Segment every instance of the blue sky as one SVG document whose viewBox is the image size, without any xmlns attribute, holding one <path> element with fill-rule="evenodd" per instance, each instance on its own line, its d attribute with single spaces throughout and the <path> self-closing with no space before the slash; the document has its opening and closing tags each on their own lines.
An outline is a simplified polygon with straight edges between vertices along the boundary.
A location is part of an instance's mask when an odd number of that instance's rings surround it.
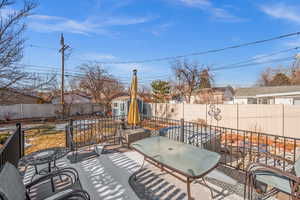
<svg viewBox="0 0 300 200">
<path fill-rule="evenodd" d="M 59 37 L 62 32 L 65 36 L 65 42 L 72 47 L 72 54 L 66 63 L 67 71 L 78 72 L 78 66 L 86 60 L 94 60 L 108 62 L 116 61 L 139 60 L 180 55 L 233 45 L 263 39 L 292 32 L 300 31 L 300 3 L 296 0 L 241 0 L 135 0 L 39 0 L 39 6 L 34 11 L 34 15 L 27 19 L 28 27 L 26 34 L 26 46 L 22 63 L 26 64 L 56 67 L 60 66 L 60 56 L 54 49 L 38 48 L 30 46 L 35 45 L 54 48 L 59 48 Z M 216 67 L 258 57 L 269 53 L 300 46 L 300 36 L 287 39 L 279 40 L 250 47 L 245 47 L 212 54 L 191 57 L 187 58 L 192 61 L 197 61 L 202 64 Z M 130 81 L 131 70 L 137 67 L 140 81 L 144 83 L 157 79 L 169 79 L 171 73 L 169 61 L 138 64 L 105 64 L 109 72 L 121 78 L 125 83 Z M 215 85 L 225 85 L 229 84 L 243 86 L 255 83 L 259 72 L 269 66 L 287 65 L 292 61 L 272 64 L 262 64 L 257 59 L 257 65 L 249 67 L 214 72 Z M 285 54 L 276 55 L 272 59 L 296 55 L 297 51 L 292 51 Z M 39 69 L 28 68 L 28 70 L 45 72 L 51 68 Z"/>
</svg>

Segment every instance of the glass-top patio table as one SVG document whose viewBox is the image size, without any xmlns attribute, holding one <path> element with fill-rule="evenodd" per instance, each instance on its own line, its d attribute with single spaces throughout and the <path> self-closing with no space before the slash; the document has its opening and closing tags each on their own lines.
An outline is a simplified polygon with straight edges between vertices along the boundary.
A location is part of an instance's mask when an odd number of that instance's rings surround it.
<svg viewBox="0 0 300 200">
<path fill-rule="evenodd" d="M 221 156 L 217 153 L 213 152 L 197 147 L 172 140 L 166 137 L 159 136 L 152 137 L 140 140 L 131 144 L 132 148 L 144 156 L 144 160 L 158 167 L 167 172 L 186 183 L 187 183 L 187 188 L 188 200 L 192 199 L 190 190 L 190 186 L 191 182 L 201 178 L 206 185 L 207 185 L 204 179 L 204 176 L 215 168 L 218 164 L 220 160 Z M 184 176 L 185 178 L 181 177 L 180 175 Z"/>
</svg>

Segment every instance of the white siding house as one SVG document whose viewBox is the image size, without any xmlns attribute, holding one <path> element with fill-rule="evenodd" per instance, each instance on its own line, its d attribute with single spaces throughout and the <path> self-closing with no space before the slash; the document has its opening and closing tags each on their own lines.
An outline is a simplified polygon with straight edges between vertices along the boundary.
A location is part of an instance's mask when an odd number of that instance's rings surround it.
<svg viewBox="0 0 300 200">
<path fill-rule="evenodd" d="M 236 89 L 233 101 L 234 104 L 280 104 L 291 105 L 300 104 L 300 86 L 275 86 L 273 87 L 260 87 L 246 88 L 242 88 Z"/>
<path fill-rule="evenodd" d="M 112 113 L 114 116 L 127 115 L 129 110 L 130 102 L 130 96 L 121 96 L 112 100 L 111 104 L 112 108 Z M 144 114 L 146 114 L 146 108 L 147 106 L 142 99 L 138 97 L 137 102 L 138 100 L 138 103 L 139 113 Z"/>
<path fill-rule="evenodd" d="M 92 102 L 90 97 L 83 96 L 78 94 L 72 93 L 67 93 L 64 95 L 64 99 L 65 103 L 70 104 L 77 104 L 86 103 L 90 103 Z M 61 102 L 61 97 L 59 96 L 52 98 L 52 104 L 60 104 Z"/>
</svg>

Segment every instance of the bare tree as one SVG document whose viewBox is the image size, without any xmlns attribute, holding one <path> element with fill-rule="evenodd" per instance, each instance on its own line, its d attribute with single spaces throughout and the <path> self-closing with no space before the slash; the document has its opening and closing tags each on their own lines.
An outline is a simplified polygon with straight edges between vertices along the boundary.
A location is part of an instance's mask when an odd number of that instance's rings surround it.
<svg viewBox="0 0 300 200">
<path fill-rule="evenodd" d="M 150 102 L 151 100 L 151 89 L 148 87 L 144 85 L 142 85 L 138 87 L 138 95 L 145 101 Z"/>
<path fill-rule="evenodd" d="M 200 66 L 199 63 L 195 62 L 189 62 L 186 60 L 183 61 L 177 60 L 172 63 L 171 62 L 171 66 L 175 75 L 177 79 L 177 85 L 175 86 L 175 90 L 178 91 L 181 96 L 184 96 L 186 102 L 190 104 L 192 94 L 195 90 L 200 88 L 201 87 L 211 86 L 210 81 L 208 84 L 208 81 L 212 80 L 212 76 L 209 72 L 209 68 L 208 67 Z"/>
<path fill-rule="evenodd" d="M 287 67 L 280 66 L 276 67 L 268 67 L 263 71 L 260 74 L 257 83 L 258 86 L 278 86 L 289 85 L 293 84 L 293 78 L 296 82 L 296 78 L 297 77 L 292 77 L 297 74 L 293 74 L 294 69 L 293 66 Z"/>
<path fill-rule="evenodd" d="M 295 68 L 293 72 L 291 77 L 291 81 L 293 85 L 300 85 L 300 67 L 296 67 L 298 68 Z"/>
<path fill-rule="evenodd" d="M 52 101 L 54 97 L 60 96 L 60 85 L 59 76 L 55 73 L 45 77 L 40 77 L 38 76 L 37 80 L 34 80 L 33 82 L 32 77 L 34 76 L 30 76 L 29 81 L 31 85 L 31 88 L 30 86 L 24 89 L 27 90 L 29 94 L 29 92 L 33 92 L 37 94 L 37 96 L 41 97 L 42 98 L 46 101 L 50 102 Z M 38 81 L 38 83 L 37 84 L 34 82 Z"/>
<path fill-rule="evenodd" d="M 33 2 L 28 0 L 24 1 L 23 7 L 19 10 L 15 10 L 8 8 L 16 2 L 9 0 L 0 0 L 0 10 L 1 14 L 0 19 L 0 89 L 2 89 L 10 87 L 22 80 L 29 75 L 23 71 L 20 66 L 16 65 L 23 57 L 24 40 L 23 36 L 26 26 L 24 19 L 29 16 L 31 12 L 37 5 Z"/>
<path fill-rule="evenodd" d="M 124 87 L 122 83 L 114 77 L 107 72 L 102 66 L 96 63 L 87 63 L 89 64 L 84 64 L 80 67 L 81 71 L 84 75 L 83 76 L 78 78 L 79 80 L 79 86 L 81 90 L 87 93 L 93 97 L 93 99 L 96 103 L 100 103 L 105 105 L 109 108 L 110 103 L 112 99 L 117 95 L 115 94 L 121 93 L 124 91 Z"/>
<path fill-rule="evenodd" d="M 295 62 L 293 64 L 291 68 L 291 81 L 293 85 L 300 85 L 300 54 L 295 58 L 297 58 Z"/>
</svg>

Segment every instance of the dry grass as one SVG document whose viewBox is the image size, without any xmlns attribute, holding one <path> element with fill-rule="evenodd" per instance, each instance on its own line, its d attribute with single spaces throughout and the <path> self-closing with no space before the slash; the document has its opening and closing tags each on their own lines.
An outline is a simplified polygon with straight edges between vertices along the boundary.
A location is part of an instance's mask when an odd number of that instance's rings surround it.
<svg viewBox="0 0 300 200">
<path fill-rule="evenodd" d="M 26 155 L 36 151 L 48 148 L 55 147 L 61 147 L 65 146 L 65 132 L 63 131 L 58 131 L 50 133 L 46 133 L 40 132 L 35 129 L 34 129 L 25 133 L 25 137 L 27 142 L 31 144 L 31 146 L 27 148 L 26 147 L 25 154 Z"/>
<path fill-rule="evenodd" d="M 29 130 L 25 131 L 25 136 L 26 142 L 30 144 L 31 146 L 25 149 L 25 155 L 29 154 L 36 151 L 48 148 L 55 147 L 64 147 L 66 142 L 65 131 L 59 131 L 55 130 L 51 124 L 45 124 L 45 125 L 33 128 Z M 81 131 L 75 131 L 74 129 L 74 134 L 76 142 L 84 142 L 88 143 L 89 141 L 94 139 L 99 140 L 98 142 L 102 141 L 103 137 L 101 136 L 108 137 L 114 134 L 116 130 L 114 127 L 110 127 L 112 123 L 105 123 L 106 127 L 98 127 L 94 125 L 89 125 L 89 127 Z"/>
</svg>

